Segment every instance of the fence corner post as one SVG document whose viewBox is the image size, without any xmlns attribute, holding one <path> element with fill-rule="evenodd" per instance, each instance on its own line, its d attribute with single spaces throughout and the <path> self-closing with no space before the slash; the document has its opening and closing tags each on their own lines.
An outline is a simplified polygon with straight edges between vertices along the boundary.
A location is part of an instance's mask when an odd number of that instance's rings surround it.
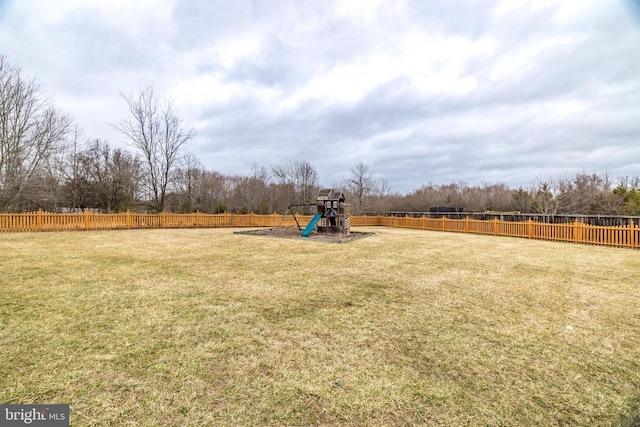
<svg viewBox="0 0 640 427">
<path fill-rule="evenodd" d="M 499 227 L 499 221 L 497 217 L 495 217 L 493 221 L 494 225 L 493 226 L 493 233 L 494 235 L 498 235 Z"/>
<path fill-rule="evenodd" d="M 466 215 L 465 220 L 465 232 L 467 232 L 468 233 L 470 229 L 470 220 L 469 215 Z"/>
<path fill-rule="evenodd" d="M 527 231 L 528 237 L 530 240 L 533 236 L 533 222 L 531 218 L 530 217 L 527 221 Z"/>
<path fill-rule="evenodd" d="M 636 235 L 635 230 L 636 232 L 636 227 L 634 222 L 635 221 L 631 220 L 628 226 L 629 232 L 629 243 L 631 248 L 635 248 L 638 243 L 637 241 L 636 243 Z"/>
<path fill-rule="evenodd" d="M 42 209 L 40 209 L 37 211 L 36 220 L 36 226 L 37 230 L 42 230 L 43 228 L 43 213 Z"/>
<path fill-rule="evenodd" d="M 576 221 L 574 221 L 573 234 L 575 244 L 576 243 L 580 243 L 582 240 L 580 231 L 581 231 L 580 223 L 576 218 Z"/>
</svg>

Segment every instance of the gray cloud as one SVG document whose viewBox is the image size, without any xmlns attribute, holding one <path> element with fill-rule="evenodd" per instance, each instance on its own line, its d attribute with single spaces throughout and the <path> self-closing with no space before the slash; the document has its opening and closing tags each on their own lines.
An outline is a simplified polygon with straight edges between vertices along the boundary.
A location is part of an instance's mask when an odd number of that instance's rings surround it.
<svg viewBox="0 0 640 427">
<path fill-rule="evenodd" d="M 608 171 L 612 176 L 640 174 L 640 54 L 640 10 L 632 0 L 580 2 L 450 1 L 361 2 L 300 2 L 169 0 L 135 4 L 117 2 L 111 7 L 99 2 L 10 1 L 0 2 L 0 51 L 39 79 L 52 99 L 71 112 L 88 135 L 119 143 L 122 138 L 107 125 L 126 116 L 125 105 L 119 94 L 151 82 L 179 102 L 185 123 L 197 125 L 198 135 L 189 147 L 207 167 L 229 174 L 248 174 L 253 164 L 268 166 L 305 159 L 316 167 L 325 185 L 338 184 L 358 160 L 369 164 L 376 177 L 387 179 L 394 191 L 408 191 L 427 183 L 469 182 L 504 182 L 513 187 L 527 185 L 534 176 Z"/>
</svg>

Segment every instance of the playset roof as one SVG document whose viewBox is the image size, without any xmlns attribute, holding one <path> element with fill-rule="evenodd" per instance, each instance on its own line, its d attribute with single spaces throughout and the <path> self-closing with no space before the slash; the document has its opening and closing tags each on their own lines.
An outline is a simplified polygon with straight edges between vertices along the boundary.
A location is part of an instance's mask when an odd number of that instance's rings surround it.
<svg viewBox="0 0 640 427">
<path fill-rule="evenodd" d="M 344 193 L 338 189 L 322 189 L 318 192 L 317 199 L 319 201 L 324 201 L 329 200 L 334 201 L 344 201 L 345 199 Z"/>
</svg>

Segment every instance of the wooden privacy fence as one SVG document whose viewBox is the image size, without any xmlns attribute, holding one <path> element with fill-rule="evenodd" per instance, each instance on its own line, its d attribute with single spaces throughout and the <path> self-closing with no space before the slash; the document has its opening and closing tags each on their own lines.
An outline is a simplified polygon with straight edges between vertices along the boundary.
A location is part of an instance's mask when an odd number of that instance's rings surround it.
<svg viewBox="0 0 640 427">
<path fill-rule="evenodd" d="M 0 232 L 15 231 L 48 231 L 126 229 L 161 228 L 199 228 L 296 226 L 293 217 L 284 218 L 279 214 L 264 215 L 254 214 L 205 214 L 201 213 L 179 214 L 168 213 L 150 214 L 129 212 L 110 214 L 103 214 L 87 212 L 79 213 L 52 213 L 40 211 L 28 213 L 0 213 Z M 531 220 L 519 222 L 502 221 L 497 219 L 491 220 L 432 218 L 365 216 L 351 216 L 351 226 L 380 226 L 493 235 L 629 248 L 640 249 L 640 229 L 636 223 L 625 226 L 594 226 L 576 222 L 569 224 L 552 224 L 535 222 Z M 312 215 L 299 215 L 298 220 L 302 226 L 311 221 Z"/>
<path fill-rule="evenodd" d="M 94 213 L 86 211 L 79 213 L 52 213 L 40 211 L 28 213 L 0 213 L 0 231 L 51 231 L 84 230 L 125 229 L 161 228 L 211 228 L 234 227 L 271 227 L 279 225 L 282 219 L 282 215 L 275 214 L 269 215 L 260 215 L 254 214 L 238 215 L 225 213 L 221 214 L 208 214 L 198 213 L 182 214 L 166 213 L 152 214 L 129 212 L 108 214 Z M 284 225 L 291 226 L 296 224 L 293 218 L 287 218 Z"/>
<path fill-rule="evenodd" d="M 554 224 L 535 222 L 531 220 L 518 222 L 510 222 L 497 219 L 492 220 L 456 219 L 441 218 L 381 217 L 352 217 L 352 225 L 375 225 L 405 228 L 468 233 L 515 237 L 542 240 L 558 241 L 585 244 L 619 247 L 640 249 L 640 228 L 634 223 L 624 226 L 600 226 L 588 225 L 577 222 L 566 224 Z"/>
</svg>

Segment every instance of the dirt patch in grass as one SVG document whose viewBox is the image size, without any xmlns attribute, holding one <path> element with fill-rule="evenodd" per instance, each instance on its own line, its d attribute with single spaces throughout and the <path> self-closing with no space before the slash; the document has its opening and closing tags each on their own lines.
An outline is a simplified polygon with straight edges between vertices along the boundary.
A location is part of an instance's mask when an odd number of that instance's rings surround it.
<svg viewBox="0 0 640 427">
<path fill-rule="evenodd" d="M 345 243 L 364 238 L 373 236 L 375 234 L 371 232 L 352 231 L 346 236 L 317 233 L 313 233 L 308 237 L 302 237 L 302 231 L 295 227 L 274 227 L 272 228 L 264 228 L 249 230 L 240 230 L 233 233 L 238 234 L 282 238 L 333 243 Z"/>
<path fill-rule="evenodd" d="M 110 231 L 74 233 L 0 234 L 0 403 L 71 403 L 72 425 L 633 425 L 637 420 L 640 386 L 640 292 L 637 285 L 640 262 L 635 251 L 493 237 L 382 228 L 362 230 L 376 235 L 344 245 L 319 245 L 300 240 L 259 239 L 222 229 Z"/>
</svg>

